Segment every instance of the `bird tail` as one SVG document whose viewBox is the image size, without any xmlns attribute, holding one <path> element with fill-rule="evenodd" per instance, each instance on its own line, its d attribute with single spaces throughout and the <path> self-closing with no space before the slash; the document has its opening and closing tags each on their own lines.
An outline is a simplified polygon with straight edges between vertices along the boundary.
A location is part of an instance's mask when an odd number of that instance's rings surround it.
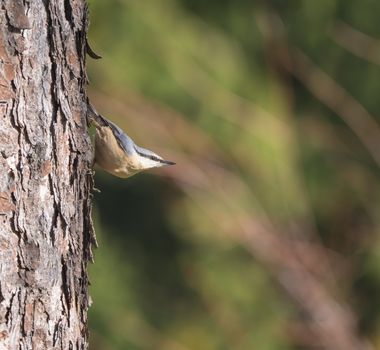
<svg viewBox="0 0 380 350">
<path fill-rule="evenodd" d="M 109 121 L 100 114 L 89 101 L 87 104 L 88 108 L 87 110 L 87 114 L 89 121 L 97 127 L 108 126 L 109 126 Z"/>
</svg>

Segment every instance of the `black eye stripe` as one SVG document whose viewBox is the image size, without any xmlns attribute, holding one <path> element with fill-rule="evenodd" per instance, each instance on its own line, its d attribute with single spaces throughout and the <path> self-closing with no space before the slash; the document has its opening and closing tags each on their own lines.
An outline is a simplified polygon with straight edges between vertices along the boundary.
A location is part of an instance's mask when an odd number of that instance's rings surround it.
<svg viewBox="0 0 380 350">
<path fill-rule="evenodd" d="M 153 155 L 151 155 L 145 154 L 140 151 L 135 147 L 134 148 L 136 152 L 136 153 L 145 158 L 147 158 L 158 162 L 167 165 L 173 165 L 176 163 L 171 161 L 170 161 L 159 158 Z"/>
<path fill-rule="evenodd" d="M 162 163 L 166 163 L 165 161 L 152 155 L 148 155 L 141 152 L 139 152 L 135 147 L 135 151 L 141 156 L 145 158 L 146 158 Z"/>
</svg>

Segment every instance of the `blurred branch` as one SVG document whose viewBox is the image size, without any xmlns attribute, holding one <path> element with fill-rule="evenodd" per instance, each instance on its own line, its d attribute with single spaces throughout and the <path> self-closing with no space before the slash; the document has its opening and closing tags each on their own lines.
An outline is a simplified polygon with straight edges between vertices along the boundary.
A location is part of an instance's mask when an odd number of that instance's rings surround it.
<svg viewBox="0 0 380 350">
<path fill-rule="evenodd" d="M 316 276 L 310 273 L 302 260 L 298 259 L 293 245 L 287 245 L 280 241 L 281 233 L 269 225 L 262 225 L 258 222 L 248 218 L 243 238 L 247 245 L 255 256 L 260 256 L 263 261 L 272 268 L 273 273 L 292 297 L 298 301 L 303 310 L 309 317 L 309 321 L 312 331 L 323 344 L 325 349 L 350 349 L 354 350 L 365 349 L 372 349 L 372 345 L 359 337 L 355 316 L 348 306 L 339 300 L 323 281 Z M 359 102 L 334 80 L 313 63 L 300 49 L 293 47 L 289 49 L 285 28 L 280 17 L 274 12 L 267 11 L 257 15 L 259 25 L 266 40 L 276 64 L 282 67 L 307 87 L 311 93 L 330 108 L 337 113 L 356 134 L 368 150 L 375 162 L 380 166 L 380 128 L 374 119 Z"/>
<path fill-rule="evenodd" d="M 284 237 L 283 233 L 276 230 L 272 224 L 257 217 L 242 216 L 238 217 L 234 215 L 227 218 L 225 214 L 231 211 L 227 209 L 211 213 L 209 205 L 202 205 L 203 201 L 204 191 L 208 191 L 207 195 L 212 197 L 216 193 L 212 190 L 203 188 L 199 191 L 200 183 L 192 189 L 188 185 L 182 188 L 187 194 L 195 200 L 197 204 L 202 206 L 202 210 L 208 215 L 219 228 L 220 232 L 226 233 L 248 249 L 263 265 L 267 267 L 273 276 L 285 289 L 298 304 L 307 316 L 306 323 L 315 335 L 315 343 L 323 342 L 325 349 L 335 350 L 340 349 L 350 350 L 371 349 L 370 345 L 358 338 L 357 333 L 356 319 L 350 309 L 337 298 L 328 288 L 325 279 L 332 273 L 328 269 L 328 264 L 325 269 L 323 265 L 326 254 L 323 247 L 313 248 L 313 244 L 306 242 L 290 240 Z M 315 256 L 314 265 L 304 260 L 310 255 Z M 214 200 L 218 203 L 229 204 L 219 198 Z M 318 272 L 319 277 L 314 273 Z M 225 222 L 231 220 L 229 224 Z"/>
<path fill-rule="evenodd" d="M 336 298 L 332 294 L 321 280 L 309 272 L 302 261 L 298 258 L 293 246 L 290 244 L 284 244 L 284 240 L 279 238 L 282 233 L 273 231 L 273 227 L 269 228 L 256 220 L 248 219 L 245 223 L 245 229 L 241 237 L 242 241 L 252 252 L 255 256 L 260 258 L 267 266 L 270 266 L 272 272 L 288 292 L 299 304 L 308 316 L 306 322 L 317 336 L 316 339 L 322 342 L 326 349 L 342 349 L 349 350 L 370 349 L 371 347 L 357 336 L 357 331 L 356 318 L 349 308 Z"/>
<path fill-rule="evenodd" d="M 368 111 L 351 95 L 346 90 L 327 74 L 318 67 L 299 49 L 293 47 L 292 52 L 293 63 L 289 65 L 284 62 L 284 67 L 305 85 L 313 95 L 330 108 L 340 117 L 342 118 L 358 137 L 367 149 L 378 166 L 380 167 L 380 127 Z"/>
<path fill-rule="evenodd" d="M 316 336 L 316 340 L 323 342 L 325 349 L 343 349 L 348 350 L 371 349 L 369 345 L 357 337 L 356 319 L 348 306 L 343 304 L 334 294 L 338 294 L 337 290 L 333 293 L 329 289 L 327 281 L 330 274 L 329 265 L 326 260 L 327 253 L 322 246 L 315 248 L 314 244 L 299 240 L 289 240 L 284 233 L 277 230 L 273 224 L 262 218 L 257 217 L 253 218 L 241 213 L 239 217 L 235 213 L 226 217 L 226 213 L 231 213 L 229 206 L 231 199 L 227 201 L 219 196 L 215 188 L 209 188 L 209 184 L 199 182 L 200 176 L 190 176 L 194 183 L 184 186 L 180 179 L 178 183 L 187 194 L 196 201 L 219 228 L 220 232 L 224 232 L 244 246 L 271 271 L 272 275 L 282 284 L 292 298 L 298 302 L 304 313 L 308 315 L 307 322 Z M 204 196 L 212 197 L 216 195 L 215 202 L 224 204 L 226 209 L 211 211 L 212 206 L 204 203 Z M 221 187 L 229 188 L 229 193 L 234 193 L 234 189 L 225 185 L 232 182 L 227 179 Z M 208 169 L 209 178 L 215 178 L 213 172 Z"/>
<path fill-rule="evenodd" d="M 332 110 L 346 123 L 357 136 L 368 151 L 375 162 L 380 168 L 380 128 L 374 117 L 344 88 L 320 68 L 301 50 L 296 47 L 288 47 L 288 43 L 285 31 L 285 26 L 277 23 L 282 23 L 281 19 L 276 13 L 265 13 L 257 14 L 258 22 L 265 38 L 268 42 L 268 46 L 272 50 L 271 55 L 275 57 L 276 63 L 282 67 L 301 82 L 315 97 Z"/>
<path fill-rule="evenodd" d="M 331 38 L 338 44 L 347 50 L 355 55 L 368 61 L 375 64 L 380 65 L 380 40 L 375 39 L 364 33 L 354 28 L 348 24 L 340 20 L 335 22 L 331 30 L 328 32 Z"/>
</svg>

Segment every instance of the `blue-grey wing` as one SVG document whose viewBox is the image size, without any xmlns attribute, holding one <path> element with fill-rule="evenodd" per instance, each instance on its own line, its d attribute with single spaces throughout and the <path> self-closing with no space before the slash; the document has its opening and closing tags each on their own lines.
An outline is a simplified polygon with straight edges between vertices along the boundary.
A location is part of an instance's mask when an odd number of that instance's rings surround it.
<svg viewBox="0 0 380 350">
<path fill-rule="evenodd" d="M 154 158 L 160 157 L 157 154 L 149 150 L 142 147 L 140 147 L 135 144 L 134 143 L 134 148 L 137 153 L 146 157 L 156 157 Z"/>
<path fill-rule="evenodd" d="M 119 144 L 127 154 L 131 154 L 134 153 L 134 143 L 130 137 L 124 133 L 122 129 L 120 128 L 115 124 L 104 117 L 96 111 L 96 110 L 92 104 L 88 103 L 88 111 L 92 113 L 92 118 L 95 123 L 96 124 L 102 126 L 106 126 L 105 125 L 111 128 L 113 133 Z"/>
<path fill-rule="evenodd" d="M 130 137 L 120 128 L 117 125 L 112 122 L 108 120 L 106 120 L 109 126 L 112 130 L 119 144 L 124 150 L 127 154 L 131 154 L 134 153 L 134 143 Z"/>
</svg>

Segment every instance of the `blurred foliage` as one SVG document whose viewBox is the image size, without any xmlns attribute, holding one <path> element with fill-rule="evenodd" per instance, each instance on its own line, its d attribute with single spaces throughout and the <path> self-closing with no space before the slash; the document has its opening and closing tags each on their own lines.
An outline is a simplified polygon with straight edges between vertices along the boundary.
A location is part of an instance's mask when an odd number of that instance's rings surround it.
<svg viewBox="0 0 380 350">
<path fill-rule="evenodd" d="M 91 268 L 91 294 L 94 302 L 90 310 L 91 350 L 129 349 L 196 350 L 297 349 L 312 348 L 314 340 L 305 328 L 313 315 L 305 316 L 305 310 L 286 284 L 281 264 L 260 240 L 245 239 L 256 223 L 268 222 L 276 237 L 312 242 L 322 252 L 315 266 L 329 260 L 320 280 L 338 302 L 352 310 L 358 321 L 360 335 L 380 349 L 380 300 L 379 180 L 380 136 L 375 115 L 380 109 L 380 65 L 380 49 L 378 17 L 380 3 L 368 0 L 290 1 L 202 0 L 90 0 L 91 24 L 89 38 L 92 48 L 104 58 L 100 61 L 89 60 L 90 95 L 95 107 L 126 130 L 137 143 L 177 162 L 176 166 L 121 180 L 97 170 L 96 185 L 102 192 L 95 195 L 95 220 L 100 247 L 96 252 L 96 262 Z M 336 287 L 325 281 L 331 275 Z"/>
</svg>

